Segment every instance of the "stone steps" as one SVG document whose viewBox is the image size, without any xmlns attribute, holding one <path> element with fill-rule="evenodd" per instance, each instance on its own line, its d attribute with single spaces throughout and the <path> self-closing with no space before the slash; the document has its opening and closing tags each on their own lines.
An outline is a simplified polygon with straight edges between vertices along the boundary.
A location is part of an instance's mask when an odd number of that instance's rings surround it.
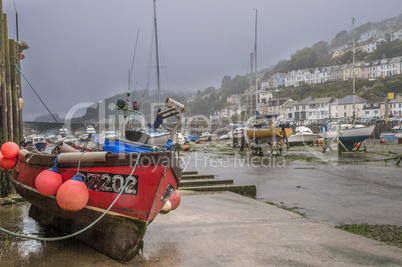
<svg viewBox="0 0 402 267">
<path fill-rule="evenodd" d="M 204 191 L 229 191 L 241 194 L 242 195 L 254 197 L 256 196 L 256 185 L 234 185 L 234 181 L 231 179 L 219 180 L 221 179 L 215 179 L 215 175 L 204 175 L 200 174 L 196 171 L 192 171 L 190 172 L 183 172 L 182 180 L 178 189 L 181 190 Z"/>
</svg>

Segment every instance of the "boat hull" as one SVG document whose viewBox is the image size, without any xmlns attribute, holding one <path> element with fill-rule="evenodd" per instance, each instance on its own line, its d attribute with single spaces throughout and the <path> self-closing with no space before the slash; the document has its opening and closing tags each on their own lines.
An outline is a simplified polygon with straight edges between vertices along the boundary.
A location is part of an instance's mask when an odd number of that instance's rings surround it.
<svg viewBox="0 0 402 267">
<path fill-rule="evenodd" d="M 297 135 L 291 135 L 288 139 L 289 146 L 306 145 L 310 145 L 320 136 L 317 134 L 299 134 L 301 135 L 295 134 Z"/>
<path fill-rule="evenodd" d="M 248 128 L 244 131 L 249 139 L 254 139 L 258 141 L 259 142 L 270 142 L 280 140 L 282 140 L 287 137 L 291 136 L 292 132 L 292 128 L 269 128 L 271 129 L 263 128 Z"/>
<path fill-rule="evenodd" d="M 340 143 L 338 146 L 338 151 L 343 152 L 352 151 L 352 149 L 356 147 L 357 144 L 362 142 L 370 137 L 374 130 L 375 125 L 365 127 L 358 127 L 354 128 L 342 129 L 338 131 L 330 131 L 321 133 L 320 136 L 326 139 L 327 142 L 331 142 L 339 138 Z"/>
<path fill-rule="evenodd" d="M 168 140 L 170 136 L 170 133 L 147 133 L 139 131 L 134 131 L 128 130 L 126 131 L 125 132 L 125 138 L 130 141 L 133 141 L 138 143 L 156 146 L 161 147 L 165 147 Z"/>
<path fill-rule="evenodd" d="M 171 152 L 154 152 L 150 153 L 142 153 L 132 177 L 124 191 L 105 217 L 87 231 L 77 236 L 77 238 L 115 259 L 127 261 L 132 259 L 138 251 L 147 225 L 156 217 L 170 196 L 177 188 L 181 179 L 181 172 L 176 159 Z M 13 178 L 16 191 L 34 207 L 33 218 L 46 225 L 45 217 L 50 219 L 46 222 L 70 234 L 82 229 L 101 216 L 116 198 L 127 181 L 140 153 L 108 153 L 86 152 L 87 159 L 82 158 L 79 171 L 88 189 L 90 199 L 84 209 L 76 212 L 65 211 L 59 207 L 54 196 L 46 196 L 37 191 L 35 185 L 36 178 L 39 173 L 53 166 L 55 156 L 28 152 L 20 151 Z M 64 182 L 71 178 L 77 173 L 78 163 L 74 154 L 82 153 L 61 153 L 58 158 L 59 164 L 58 169 Z"/>
<path fill-rule="evenodd" d="M 397 139 L 401 139 L 402 137 L 402 132 L 398 132 L 400 133 L 395 133 L 395 135 L 394 135 Z"/>
<path fill-rule="evenodd" d="M 160 133 L 156 134 L 151 134 L 147 144 L 160 147 L 165 147 L 169 138 L 171 134 L 169 133 Z"/>
<path fill-rule="evenodd" d="M 384 132 L 386 133 L 382 133 L 381 136 L 382 139 L 394 140 L 398 139 L 397 138 L 394 133 Z"/>
<path fill-rule="evenodd" d="M 147 227 L 147 222 L 139 220 L 113 212 L 108 212 L 100 221 L 86 231 L 74 237 L 101 252 L 113 258 L 124 261 L 128 261 L 134 258 L 138 254 L 139 250 L 142 246 L 142 240 Z M 28 215 L 42 225 L 50 226 L 68 234 L 74 233 L 88 226 L 103 214 L 105 210 L 88 206 L 79 211 L 73 212 L 65 211 L 59 207 L 54 196 L 47 196 L 40 194 L 37 190 L 14 181 L 14 185 L 17 192 L 32 204 Z"/>
<path fill-rule="evenodd" d="M 45 142 L 37 142 L 39 143 L 35 143 L 34 145 L 38 151 L 44 151 L 46 149 L 47 145 L 47 143 Z"/>
</svg>

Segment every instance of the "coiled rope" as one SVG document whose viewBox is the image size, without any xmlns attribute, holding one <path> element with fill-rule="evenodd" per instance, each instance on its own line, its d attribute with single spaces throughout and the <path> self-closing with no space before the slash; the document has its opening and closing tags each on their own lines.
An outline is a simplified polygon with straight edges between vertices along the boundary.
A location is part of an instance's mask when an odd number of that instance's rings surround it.
<svg viewBox="0 0 402 267">
<path fill-rule="evenodd" d="M 59 237 L 48 238 L 44 238 L 33 236 L 20 234 L 6 230 L 6 229 L 0 227 L 0 230 L 8 234 L 18 237 L 40 241 L 57 241 L 67 239 L 75 236 L 84 232 L 90 228 L 94 225 L 106 215 L 106 214 L 113 206 L 119 198 L 125 189 L 131 179 L 134 172 L 137 166 L 140 157 L 142 152 L 139 152 L 139 154 L 135 164 L 127 180 L 119 194 L 104 213 L 97 219 L 89 225 L 86 227 L 72 234 L 67 235 Z"/>
</svg>

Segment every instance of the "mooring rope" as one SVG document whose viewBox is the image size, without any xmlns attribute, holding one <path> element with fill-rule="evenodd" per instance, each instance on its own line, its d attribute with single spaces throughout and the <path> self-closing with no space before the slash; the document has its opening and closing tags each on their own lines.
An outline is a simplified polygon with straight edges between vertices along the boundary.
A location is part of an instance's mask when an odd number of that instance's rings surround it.
<svg viewBox="0 0 402 267">
<path fill-rule="evenodd" d="M 49 113 L 53 118 L 56 122 L 56 123 L 60 123 L 58 121 L 53 114 L 46 105 L 38 94 L 33 87 L 29 82 L 23 73 L 22 73 L 17 64 L 15 64 L 16 68 L 21 74 L 27 83 L 31 88 L 35 94 L 47 110 Z"/>
<path fill-rule="evenodd" d="M 140 157 L 142 152 L 139 152 L 138 157 L 134 166 L 125 184 L 119 194 L 104 213 L 97 219 L 89 225 L 86 227 L 72 234 L 67 235 L 59 237 L 48 238 L 44 238 L 27 235 L 20 234 L 6 230 L 6 229 L 0 227 L 0 230 L 8 234 L 18 237 L 40 241 L 57 241 L 67 239 L 75 236 L 84 232 L 90 228 L 106 215 L 106 214 L 113 206 L 117 201 L 125 189 L 131 179 L 134 172 L 137 166 Z"/>
</svg>

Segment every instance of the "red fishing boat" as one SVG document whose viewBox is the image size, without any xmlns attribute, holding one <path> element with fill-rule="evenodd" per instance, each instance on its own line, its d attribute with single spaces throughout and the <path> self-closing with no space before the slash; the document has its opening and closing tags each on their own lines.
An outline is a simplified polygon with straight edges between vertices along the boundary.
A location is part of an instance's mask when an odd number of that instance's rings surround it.
<svg viewBox="0 0 402 267">
<path fill-rule="evenodd" d="M 30 216 L 42 224 L 51 225 L 69 234 L 111 257 L 119 260 L 128 261 L 137 255 L 143 244 L 142 240 L 147 227 L 160 212 L 168 212 L 170 205 L 177 207 L 178 203 L 170 203 L 169 199 L 180 184 L 182 174 L 178 159 L 171 141 L 185 111 L 185 106 L 169 98 L 166 102 L 167 109 L 158 114 L 163 117 L 179 115 L 168 142 L 165 148 L 137 143 L 124 139 L 105 140 L 101 151 L 85 151 L 85 145 L 81 151 L 62 143 L 53 149 L 52 154 L 41 153 L 37 151 L 19 150 L 18 159 L 14 169 L 13 179 L 16 191 L 25 199 L 31 203 Z M 59 202 L 59 193 L 64 184 L 72 184 L 75 176 L 80 176 L 82 194 L 77 194 L 77 188 L 70 189 L 65 200 Z M 74 207 L 73 211 L 60 202 L 78 199 L 85 195 L 85 200 L 78 210 Z M 54 174 L 59 184 L 51 182 Z"/>
<path fill-rule="evenodd" d="M 13 178 L 16 191 L 25 199 L 31 203 L 30 216 L 42 224 L 51 225 L 67 233 L 74 233 L 88 226 L 105 213 L 105 215 L 100 221 L 84 232 L 75 237 L 109 256 L 116 259 L 126 261 L 130 260 L 136 256 L 143 243 L 142 239 L 148 226 L 161 210 L 171 195 L 177 188 L 181 179 L 181 171 L 177 159 L 171 151 L 151 152 L 115 153 L 105 151 L 99 152 L 72 152 L 59 154 L 56 159 L 56 155 L 20 150 Z M 36 189 L 35 182 L 36 178 L 41 172 L 51 168 L 56 160 L 58 164 L 57 168 L 61 175 L 63 183 L 72 178 L 78 171 L 89 192 L 89 200 L 86 206 L 78 211 L 66 211 L 59 206 L 55 196 L 42 194 Z M 118 200 L 112 205 L 113 201 L 119 196 Z M 124 192 L 119 195 L 125 184 Z M 110 211 L 106 211 L 111 206 Z"/>
</svg>

